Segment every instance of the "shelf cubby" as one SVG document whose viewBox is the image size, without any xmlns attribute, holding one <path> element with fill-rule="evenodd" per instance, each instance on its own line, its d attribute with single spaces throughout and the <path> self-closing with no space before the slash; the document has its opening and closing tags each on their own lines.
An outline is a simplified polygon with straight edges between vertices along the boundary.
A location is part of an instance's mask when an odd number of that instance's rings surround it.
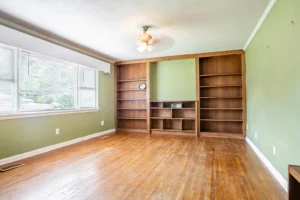
<svg viewBox="0 0 300 200">
<path fill-rule="evenodd" d="M 164 119 L 163 122 L 163 130 L 168 130 L 181 131 L 182 129 L 182 121 L 179 119 Z"/>
<path fill-rule="evenodd" d="M 170 109 L 151 109 L 150 112 L 150 117 L 155 117 L 168 118 L 172 118 L 172 110 Z"/>
</svg>

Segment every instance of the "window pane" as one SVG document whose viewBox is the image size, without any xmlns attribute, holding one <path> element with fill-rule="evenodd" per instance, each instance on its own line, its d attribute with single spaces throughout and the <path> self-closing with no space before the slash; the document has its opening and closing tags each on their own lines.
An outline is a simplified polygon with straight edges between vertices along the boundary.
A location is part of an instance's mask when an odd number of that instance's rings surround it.
<svg viewBox="0 0 300 200">
<path fill-rule="evenodd" d="M 81 108 L 95 108 L 96 106 L 96 94 L 95 90 L 89 89 L 81 89 L 80 92 L 80 96 Z"/>
<path fill-rule="evenodd" d="M 3 47 L 0 46 L 0 79 L 12 79 L 13 77 L 13 73 L 14 57 L 14 51 L 11 49 L 10 49 Z"/>
<path fill-rule="evenodd" d="M 32 55 L 34 54 L 23 53 L 21 58 L 22 62 L 20 73 L 20 89 L 21 103 L 20 107 L 21 111 L 36 111 L 49 110 L 72 109 L 74 108 L 74 98 L 75 92 L 74 92 L 76 76 L 76 65 L 60 61 L 54 60 L 42 56 Z"/>
<path fill-rule="evenodd" d="M 0 81 L 0 113 L 5 113 L 14 111 L 13 110 L 13 104 L 12 89 L 13 85 L 12 82 L 6 81 Z"/>
<path fill-rule="evenodd" d="M 82 87 L 95 88 L 95 70 L 90 68 L 82 67 L 80 67 L 81 77 L 81 85 Z"/>
</svg>

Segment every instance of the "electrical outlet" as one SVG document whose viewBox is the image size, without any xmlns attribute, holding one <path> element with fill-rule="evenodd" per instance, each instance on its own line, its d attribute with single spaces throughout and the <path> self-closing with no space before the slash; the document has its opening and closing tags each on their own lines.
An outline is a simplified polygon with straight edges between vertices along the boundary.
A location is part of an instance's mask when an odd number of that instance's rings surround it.
<svg viewBox="0 0 300 200">
<path fill-rule="evenodd" d="M 258 136 L 258 133 L 256 131 L 255 133 L 255 138 L 259 137 Z"/>
<path fill-rule="evenodd" d="M 57 135 L 60 134 L 60 129 L 58 128 L 57 127 L 56 132 Z"/>
<path fill-rule="evenodd" d="M 273 145 L 273 154 L 276 155 L 276 147 L 277 146 Z"/>
<path fill-rule="evenodd" d="M 104 126 L 104 121 L 101 121 L 101 126 Z"/>
</svg>

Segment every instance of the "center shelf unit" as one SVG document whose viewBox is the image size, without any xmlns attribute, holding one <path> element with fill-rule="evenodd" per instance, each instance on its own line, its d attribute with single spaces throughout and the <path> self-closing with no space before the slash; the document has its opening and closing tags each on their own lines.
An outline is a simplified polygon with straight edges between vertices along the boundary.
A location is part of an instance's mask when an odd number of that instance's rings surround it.
<svg viewBox="0 0 300 200">
<path fill-rule="evenodd" d="M 134 63 L 136 64 L 115 65 L 115 107 L 116 105 L 115 114 L 116 118 L 115 122 L 115 126 L 118 131 L 143 132 L 147 132 L 147 124 L 149 119 L 147 118 L 149 110 L 149 105 L 148 101 L 149 97 L 149 90 L 148 86 L 149 78 L 148 76 L 149 66 L 147 63 Z M 139 87 L 141 83 L 146 83 L 147 86 L 146 89 L 140 89 Z"/>
<path fill-rule="evenodd" d="M 150 101 L 150 134 L 168 134 L 187 135 L 191 135 L 198 136 L 197 123 L 197 101 Z"/>
<path fill-rule="evenodd" d="M 200 58 L 196 60 L 198 77 L 197 80 L 197 94 L 199 102 L 199 128 L 200 136 L 233 138 L 244 138 L 245 134 L 245 88 L 244 65 L 244 54 L 238 54 L 236 55 L 230 55 Z"/>
</svg>

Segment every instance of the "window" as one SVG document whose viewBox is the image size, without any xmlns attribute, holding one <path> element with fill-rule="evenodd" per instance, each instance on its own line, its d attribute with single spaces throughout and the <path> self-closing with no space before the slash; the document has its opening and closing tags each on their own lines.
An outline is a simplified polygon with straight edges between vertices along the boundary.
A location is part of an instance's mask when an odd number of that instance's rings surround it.
<svg viewBox="0 0 300 200">
<path fill-rule="evenodd" d="M 16 48 L 8 47 L 0 44 L 0 114 L 6 114 L 22 112 L 31 112 L 48 111 L 69 110 L 93 108 L 97 108 L 97 74 L 95 69 L 90 68 L 61 60 L 21 50 L 18 51 Z M 17 60 L 20 61 L 17 67 Z"/>
<path fill-rule="evenodd" d="M 80 71 L 79 77 L 80 79 L 79 84 L 80 82 L 79 91 L 79 100 L 80 108 L 88 108 L 95 107 L 96 103 L 96 74 L 94 69 L 88 68 L 81 66 L 80 65 L 79 73 Z"/>
<path fill-rule="evenodd" d="M 55 110 L 74 109 L 75 107 L 74 102 L 75 98 L 76 78 L 76 65 L 70 63 L 59 61 L 41 56 L 25 52 L 23 52 L 21 58 L 20 81 L 20 111 L 36 111 Z"/>
<path fill-rule="evenodd" d="M 0 113 L 4 113 L 13 112 L 14 108 L 15 100 L 13 97 L 15 79 L 14 81 L 14 69 L 16 64 L 15 49 L 13 48 L 2 45 L 0 45 Z"/>
</svg>

